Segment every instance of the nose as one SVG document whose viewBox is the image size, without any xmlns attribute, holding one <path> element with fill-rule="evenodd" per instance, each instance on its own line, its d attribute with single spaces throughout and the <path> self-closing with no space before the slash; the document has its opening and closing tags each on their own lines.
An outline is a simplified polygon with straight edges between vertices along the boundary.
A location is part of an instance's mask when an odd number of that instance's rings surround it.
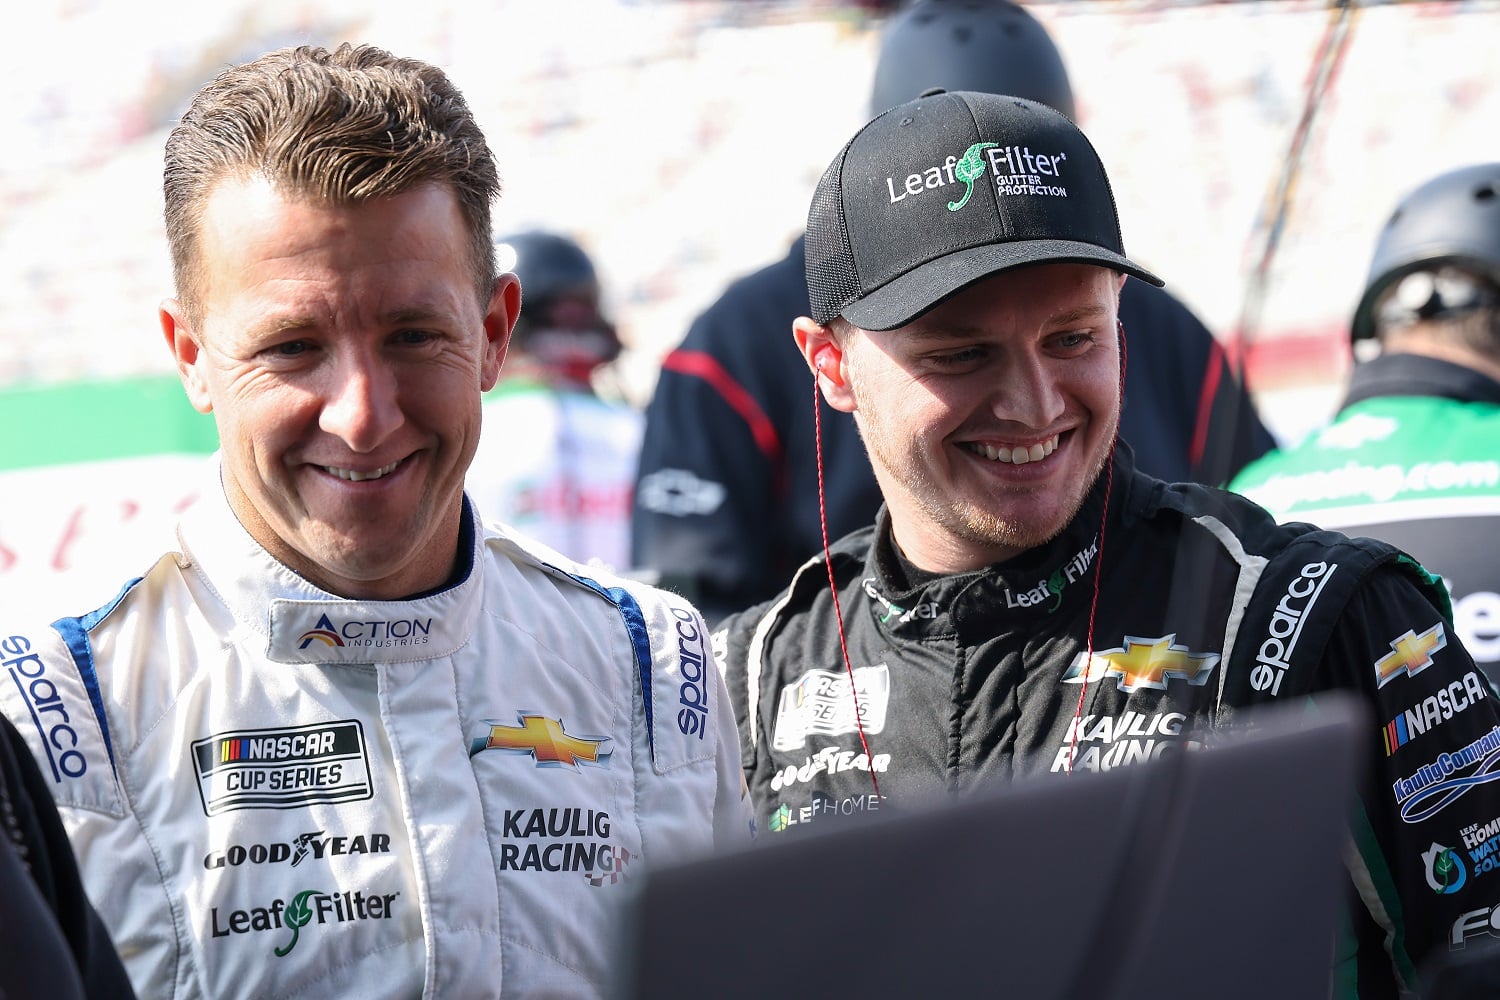
<svg viewBox="0 0 1500 1000">
<path fill-rule="evenodd" d="M 1029 357 L 1015 361 L 1001 376 L 993 396 L 993 412 L 1001 419 L 1039 430 L 1053 425 L 1065 412 L 1065 400 L 1058 384 L 1057 376 L 1042 358 Z"/>
<path fill-rule="evenodd" d="M 330 377 L 319 421 L 320 429 L 341 439 L 355 453 L 367 453 L 374 450 L 403 424 L 404 419 L 399 401 L 398 378 L 378 357 L 348 356 L 340 360 Z"/>
</svg>

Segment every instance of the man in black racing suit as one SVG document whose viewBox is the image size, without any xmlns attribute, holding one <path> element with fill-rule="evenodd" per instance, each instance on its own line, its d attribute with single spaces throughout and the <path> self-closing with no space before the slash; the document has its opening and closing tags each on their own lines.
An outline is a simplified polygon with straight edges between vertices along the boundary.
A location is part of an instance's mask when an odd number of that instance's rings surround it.
<svg viewBox="0 0 1500 1000">
<path fill-rule="evenodd" d="M 886 501 L 875 525 L 848 536 L 802 567 L 779 597 L 726 620 L 714 641 L 740 724 L 743 762 L 760 826 L 770 839 L 999 778 L 1115 768 L 1173 753 L 1271 703 L 1315 704 L 1319 692 L 1355 692 L 1370 709 L 1365 775 L 1351 819 L 1349 918 L 1333 965 L 1338 996 L 1407 996 L 1463 950 L 1485 948 L 1500 932 L 1500 701 L 1455 635 L 1443 585 L 1395 547 L 1275 520 L 1244 498 L 1193 484 L 1167 484 L 1137 471 L 1129 447 L 1117 441 L 1120 356 L 1114 303 L 1124 273 L 1155 280 L 1124 257 L 1102 164 L 1071 123 L 1033 103 L 960 92 L 918 98 L 870 122 L 840 153 L 813 197 L 808 254 L 814 317 L 797 321 L 796 338 L 828 401 L 859 419 Z M 929 205 L 900 205 L 921 197 L 927 163 L 945 164 L 950 149 L 972 191 L 929 195 Z M 1056 170 L 1056 184 L 1010 174 L 1016 159 Z M 981 225 L 960 214 L 970 199 L 992 215 Z"/>
<path fill-rule="evenodd" d="M 781 259 L 732 283 L 692 324 L 681 344 L 667 355 L 646 414 L 631 527 L 632 565 L 657 572 L 660 582 L 690 598 L 711 624 L 775 594 L 798 564 L 821 547 L 821 516 L 832 539 L 871 523 L 882 499 L 862 443 L 850 417 L 818 402 L 823 479 L 819 484 L 814 411 L 801 358 L 787 335 L 792 321 L 809 310 L 802 235 Z M 1120 318 L 1133 338 L 1121 430 L 1144 470 L 1161 478 L 1219 485 L 1275 444 L 1217 339 L 1181 300 L 1146 281 L 1130 280 L 1121 293 Z M 872 116 L 933 86 L 1016 95 L 1047 104 L 1076 119 L 1075 101 L 1061 53 L 1043 25 L 1026 7 L 1006 0 L 912 0 L 894 11 L 881 30 L 869 102 Z"/>
</svg>

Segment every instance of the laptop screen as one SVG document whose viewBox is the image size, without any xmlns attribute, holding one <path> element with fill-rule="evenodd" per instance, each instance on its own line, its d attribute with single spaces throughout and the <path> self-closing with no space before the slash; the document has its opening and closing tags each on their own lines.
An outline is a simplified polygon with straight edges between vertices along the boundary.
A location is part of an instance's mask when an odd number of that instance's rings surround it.
<svg viewBox="0 0 1500 1000">
<path fill-rule="evenodd" d="M 1317 703 L 1249 712 L 1208 749 L 1190 750 L 1122 769 L 1019 781 L 775 843 L 655 871 L 643 884 L 622 946 L 618 1000 L 682 996 L 766 998 L 777 996 L 1008 996 L 1028 998 L 1213 996 L 1218 998 L 1327 997 L 1343 877 L 1340 855 L 1348 806 L 1353 804 L 1363 707 L 1337 696 Z"/>
</svg>

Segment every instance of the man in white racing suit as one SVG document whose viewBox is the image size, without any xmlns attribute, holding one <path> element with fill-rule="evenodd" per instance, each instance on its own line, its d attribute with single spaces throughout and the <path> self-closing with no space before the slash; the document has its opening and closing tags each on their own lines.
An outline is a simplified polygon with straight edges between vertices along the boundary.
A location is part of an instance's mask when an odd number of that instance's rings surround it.
<svg viewBox="0 0 1500 1000">
<path fill-rule="evenodd" d="M 219 478 L 180 522 L 176 545 L 102 610 L 40 626 L 0 622 L 0 707 L 23 733 L 55 795 L 93 898 L 142 997 L 596 996 L 609 990 L 627 895 L 643 871 L 751 837 L 733 720 L 698 612 L 674 596 L 584 568 L 481 522 L 461 490 L 479 431 L 481 393 L 495 383 L 520 300 L 517 279 L 494 271 L 488 205 L 498 189 L 493 159 L 462 98 L 438 69 L 367 47 L 283 50 L 227 71 L 200 91 L 167 143 L 166 202 L 178 297 L 163 304 L 160 319 L 191 402 L 215 416 L 221 443 Z"/>
</svg>

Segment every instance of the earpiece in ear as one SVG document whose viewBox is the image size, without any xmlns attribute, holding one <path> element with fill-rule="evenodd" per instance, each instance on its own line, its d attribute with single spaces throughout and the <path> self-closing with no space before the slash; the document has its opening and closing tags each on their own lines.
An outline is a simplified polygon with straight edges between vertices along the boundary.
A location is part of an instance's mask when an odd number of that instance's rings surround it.
<svg viewBox="0 0 1500 1000">
<path fill-rule="evenodd" d="M 844 380 L 841 368 L 841 357 L 837 349 L 829 345 L 823 345 L 816 353 L 814 363 L 817 371 L 828 378 L 830 382 L 837 386 L 844 386 Z"/>
</svg>

